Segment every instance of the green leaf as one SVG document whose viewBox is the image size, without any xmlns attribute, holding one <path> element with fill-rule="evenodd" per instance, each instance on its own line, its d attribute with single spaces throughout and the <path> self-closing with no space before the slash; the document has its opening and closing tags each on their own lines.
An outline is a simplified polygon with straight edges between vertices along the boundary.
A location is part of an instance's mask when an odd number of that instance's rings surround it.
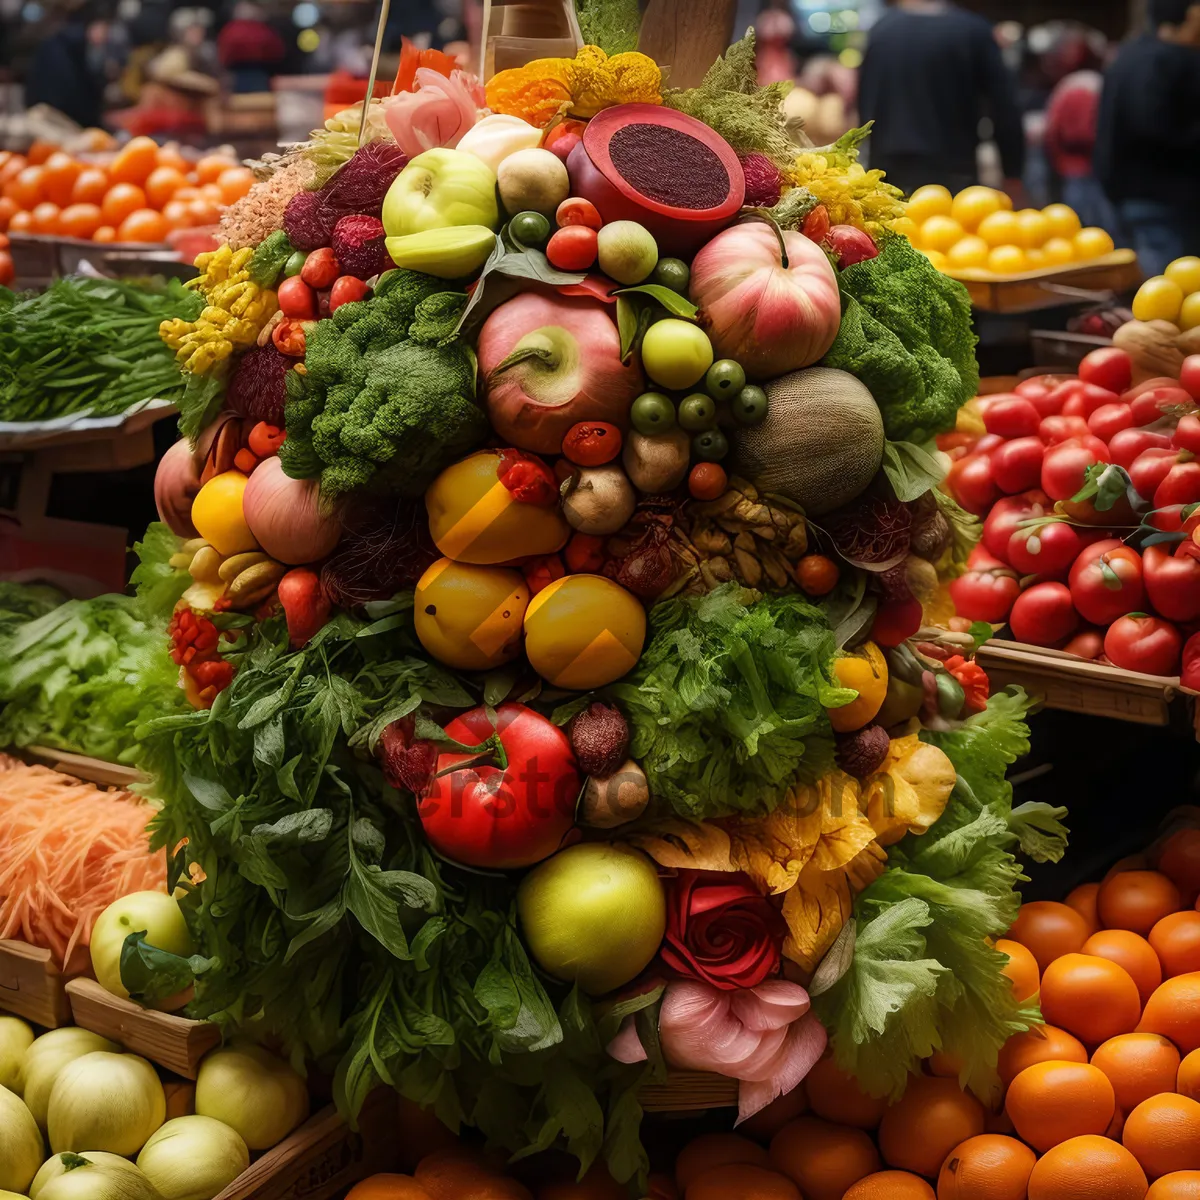
<svg viewBox="0 0 1200 1200">
<path fill-rule="evenodd" d="M 214 812 L 226 812 L 233 806 L 233 799 L 219 782 L 194 775 L 185 771 L 183 778 L 185 785 L 197 802 L 207 809 Z"/>
<path fill-rule="evenodd" d="M 562 1042 L 563 1032 L 559 1020 L 544 990 L 533 974 L 523 946 L 510 927 L 506 927 L 490 961 L 476 980 L 473 991 L 474 997 L 487 1011 L 494 1036 L 501 1049 L 509 1051 L 541 1051 Z"/>
<path fill-rule="evenodd" d="M 648 297 L 675 317 L 691 321 L 696 321 L 699 309 L 679 292 L 660 284 L 645 283 L 619 289 L 614 293 L 619 299 L 623 296 L 636 295 Z"/>
<path fill-rule="evenodd" d="M 436 891 L 430 881 L 410 871 L 382 871 L 378 866 L 362 864 L 355 859 L 346 886 L 345 902 L 347 908 L 367 931 L 397 958 L 406 959 L 410 957 L 408 942 L 400 920 L 400 907 L 429 910 L 436 902 Z"/>
<path fill-rule="evenodd" d="M 820 995 L 830 990 L 850 969 L 853 963 L 856 940 L 856 921 L 852 918 L 845 923 L 832 945 L 818 965 L 807 989 L 811 997 Z"/>
<path fill-rule="evenodd" d="M 197 977 L 220 965 L 220 959 L 197 955 L 182 957 L 155 947 L 146 941 L 147 931 L 130 932 L 123 942 L 120 959 L 120 973 L 122 983 L 132 998 L 147 1005 L 152 1005 L 177 995 L 193 985 Z"/>
<path fill-rule="evenodd" d="M 909 442 L 886 441 L 884 447 L 883 470 L 899 501 L 912 502 L 936 488 L 946 476 L 948 468 L 947 460 L 937 449 L 932 441 L 922 445 Z"/>
<path fill-rule="evenodd" d="M 287 814 L 274 822 L 255 825 L 252 830 L 252 836 L 278 848 L 289 848 L 321 842 L 327 838 L 332 828 L 333 814 L 330 809 L 316 808 Z"/>
<path fill-rule="evenodd" d="M 967 632 L 973 641 L 972 656 L 982 646 L 992 639 L 995 635 L 995 629 L 990 623 L 981 621 L 974 621 Z"/>
<path fill-rule="evenodd" d="M 340 894 L 321 907 L 303 929 L 294 936 L 289 943 L 283 961 L 285 965 L 294 959 L 301 949 L 309 943 L 322 937 L 338 925 L 346 913 L 346 901 Z"/>
<path fill-rule="evenodd" d="M 587 274 L 560 271 L 551 265 L 543 252 L 532 248 L 522 250 L 506 244 L 499 234 L 492 252 L 486 260 L 454 333 L 459 334 L 485 316 L 495 305 L 508 297 L 504 295 L 497 296 L 496 281 L 499 276 L 512 281 L 533 281 L 557 286 L 582 283 Z M 484 305 L 485 295 L 488 303 Z"/>
<path fill-rule="evenodd" d="M 1061 861 L 1066 851 L 1069 831 L 1062 823 L 1067 815 L 1067 808 L 1060 806 L 1054 806 L 1041 802 L 1027 802 L 1013 809 L 1009 817 L 1009 829 L 1018 839 L 1023 853 L 1035 861 L 1041 863 Z"/>
</svg>

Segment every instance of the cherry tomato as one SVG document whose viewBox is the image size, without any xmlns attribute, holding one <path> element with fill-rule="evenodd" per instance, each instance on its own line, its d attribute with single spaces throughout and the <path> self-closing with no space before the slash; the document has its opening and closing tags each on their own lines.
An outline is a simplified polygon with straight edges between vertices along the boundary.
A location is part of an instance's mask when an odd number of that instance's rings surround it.
<svg viewBox="0 0 1200 1200">
<path fill-rule="evenodd" d="M 1107 443 L 1111 437 L 1121 430 L 1133 427 L 1135 423 L 1131 406 L 1119 401 L 1098 406 L 1087 418 L 1087 424 L 1092 434 Z"/>
<path fill-rule="evenodd" d="M 954 463 L 950 470 L 948 478 L 949 486 L 961 505 L 971 513 L 982 517 L 1000 494 L 994 481 L 989 457 L 985 454 L 973 454 Z"/>
<path fill-rule="evenodd" d="M 1162 386 L 1143 392 L 1131 401 L 1131 407 L 1137 426 L 1150 426 L 1165 417 L 1173 415 L 1181 409 L 1191 408 L 1193 404 L 1190 394 L 1179 386 L 1172 384 L 1168 386 Z"/>
<path fill-rule="evenodd" d="M 714 500 L 724 494 L 728 486 L 728 479 L 725 471 L 717 462 L 701 462 L 693 466 L 688 476 L 688 489 L 693 498 L 700 500 Z"/>
<path fill-rule="evenodd" d="M 984 521 L 982 539 L 976 550 L 985 549 L 999 564 L 1008 565 L 1008 546 L 1011 537 L 1021 522 L 1046 515 L 1053 504 L 1046 494 L 1039 489 L 1032 489 L 1020 495 L 1004 497 L 995 503 Z M 973 561 L 968 559 L 968 567 L 974 566 Z"/>
<path fill-rule="evenodd" d="M 1031 401 L 1013 395 L 989 399 L 983 411 L 984 424 L 987 431 L 1007 439 L 1014 439 L 1033 435 L 1037 433 L 1041 419 L 1037 409 Z"/>
<path fill-rule="evenodd" d="M 1089 435 L 1090 431 L 1086 420 L 1081 416 L 1053 415 L 1043 419 L 1039 427 L 1038 435 L 1047 446 L 1059 444 L 1072 438 Z"/>
<path fill-rule="evenodd" d="M 299 277 L 311 287 L 317 290 L 328 290 L 342 274 L 342 269 L 332 249 L 328 247 L 323 247 L 311 252 L 306 258 Z"/>
<path fill-rule="evenodd" d="M 1132 379 L 1132 359 L 1125 350 L 1115 347 L 1107 347 L 1091 351 L 1081 362 L 1078 371 L 1080 379 L 1119 394 L 1130 386 Z"/>
<path fill-rule="evenodd" d="M 605 562 L 605 537 L 574 532 L 564 550 L 563 555 L 567 566 L 571 572 L 595 573 L 601 571 Z"/>
<path fill-rule="evenodd" d="M 330 290 L 329 301 L 329 312 L 333 314 L 343 303 L 361 301 L 371 292 L 369 286 L 362 280 L 350 275 L 342 275 L 334 282 Z"/>
<path fill-rule="evenodd" d="M 1080 393 L 1076 392 L 1070 396 L 1062 406 L 1061 413 L 1063 417 L 1087 419 L 1087 408 L 1084 398 Z"/>
<path fill-rule="evenodd" d="M 1168 434 L 1138 428 L 1132 428 L 1118 431 L 1109 440 L 1109 454 L 1114 463 L 1128 470 L 1144 451 L 1152 448 L 1165 449 L 1171 446 L 1171 440 Z"/>
<path fill-rule="evenodd" d="M 596 230 L 586 225 L 573 225 L 558 229 L 551 237 L 545 249 L 546 256 L 552 265 L 563 271 L 581 271 L 589 269 L 596 261 L 598 244 Z"/>
<path fill-rule="evenodd" d="M 971 621 L 984 621 L 998 623 L 1007 620 L 1014 604 L 1021 591 L 1016 573 L 997 560 L 991 559 L 992 566 L 971 567 L 962 575 L 950 582 L 948 589 L 958 614 Z"/>
<path fill-rule="evenodd" d="M 1106 626 L 1123 614 L 1140 609 L 1144 599 L 1143 564 L 1137 552 L 1117 539 L 1107 538 L 1084 548 L 1071 567 L 1068 582 L 1074 605 L 1084 619 L 1098 625 Z"/>
<path fill-rule="evenodd" d="M 978 454 L 990 454 L 1005 442 L 1005 438 L 997 434 L 989 433 L 985 433 L 976 440 L 972 452 Z"/>
<path fill-rule="evenodd" d="M 1163 619 L 1142 614 L 1122 616 L 1110 626 L 1104 640 L 1105 655 L 1114 666 L 1127 670 L 1161 676 L 1172 676 L 1178 671 L 1182 647 L 1182 637 L 1174 625 Z"/>
<path fill-rule="evenodd" d="M 295 276 L 284 279 L 279 285 L 277 292 L 278 305 L 285 317 L 301 320 L 315 319 L 317 315 L 317 297 L 312 287 L 303 280 L 302 276 Z"/>
<path fill-rule="evenodd" d="M 1001 568 L 1007 565 L 998 558 L 989 552 L 984 543 L 980 542 L 975 545 L 968 556 L 966 564 L 967 570 L 993 570 Z"/>
<path fill-rule="evenodd" d="M 1181 418 L 1171 439 L 1171 444 L 1181 450 L 1187 450 L 1194 454 L 1200 454 L 1200 415 L 1192 413 Z"/>
<path fill-rule="evenodd" d="M 581 422 L 571 427 L 565 436 L 562 445 L 562 452 L 570 461 L 582 466 L 598 466 L 610 462 L 620 453 L 622 441 L 621 430 L 614 425 L 604 422 Z"/>
<path fill-rule="evenodd" d="M 1121 400 L 1125 402 L 1130 403 L 1139 396 L 1161 387 L 1180 387 L 1179 381 L 1173 377 L 1161 376 L 1151 378 L 1134 385 L 1121 395 Z"/>
<path fill-rule="evenodd" d="M 1022 382 L 1014 390 L 1016 394 L 1032 402 L 1042 417 L 1059 414 L 1064 398 L 1053 398 L 1056 389 L 1063 381 L 1061 376 L 1046 375 L 1031 378 Z"/>
<path fill-rule="evenodd" d="M 1185 359 L 1180 372 L 1179 384 L 1189 393 L 1193 400 L 1200 402 L 1200 354 L 1192 354 Z"/>
<path fill-rule="evenodd" d="M 836 562 L 826 556 L 818 554 L 809 554 L 800 559 L 795 569 L 796 579 L 803 592 L 811 596 L 822 596 L 828 594 L 836 586 L 841 572 Z"/>
<path fill-rule="evenodd" d="M 1099 659 L 1103 653 L 1103 635 L 1099 630 L 1089 629 L 1078 632 L 1063 648 L 1063 652 L 1091 661 Z"/>
<path fill-rule="evenodd" d="M 1130 466 L 1128 470 L 1132 484 L 1139 495 L 1147 501 L 1153 500 L 1159 487 L 1166 479 L 1178 461 L 1178 452 L 1173 448 L 1152 448 L 1145 449 Z"/>
<path fill-rule="evenodd" d="M 1011 535 L 1008 547 L 1008 557 L 1012 566 L 1023 575 L 1038 575 L 1044 578 L 1065 577 L 1081 548 L 1080 537 L 1068 522 L 1056 520 L 1036 527 L 1027 529 L 1019 528 Z"/>
<path fill-rule="evenodd" d="M 282 428 L 265 422 L 258 422 L 251 430 L 247 440 L 249 449 L 260 459 L 270 457 L 277 453 L 279 447 L 287 437 Z"/>
<path fill-rule="evenodd" d="M 584 226 L 597 231 L 602 227 L 603 221 L 593 202 L 581 197 L 569 197 L 560 203 L 555 214 L 556 224 L 561 228 L 572 226 Z"/>
<path fill-rule="evenodd" d="M 1041 487 L 1053 500 L 1066 500 L 1077 494 L 1084 485 L 1087 468 L 1107 458 L 1107 449 L 1093 437 L 1087 445 L 1083 439 L 1076 439 L 1053 446 L 1047 450 L 1042 466 Z"/>
<path fill-rule="evenodd" d="M 1144 552 L 1145 588 L 1150 603 L 1156 612 L 1165 618 L 1182 623 L 1189 623 L 1200 618 L 1200 560 L 1187 550 L 1190 544 L 1186 542 L 1181 544 L 1173 556 L 1164 545 L 1149 545 Z M 1140 606 L 1134 605 L 1131 612 Z"/>
<path fill-rule="evenodd" d="M 1178 461 L 1155 490 L 1153 499 L 1156 509 L 1179 504 L 1184 505 L 1200 502 L 1200 461 Z"/>
<path fill-rule="evenodd" d="M 1108 404 L 1119 403 L 1121 398 L 1118 393 L 1091 383 L 1083 382 L 1079 394 L 1083 402 L 1085 417 L 1089 416 L 1098 408 Z"/>
<path fill-rule="evenodd" d="M 994 481 L 1001 491 L 1010 495 L 1035 487 L 1040 481 L 1042 462 L 1047 449 L 1038 437 L 1020 437 L 1006 443 L 995 450 L 991 456 L 992 473 Z"/>
<path fill-rule="evenodd" d="M 820 204 L 809 213 L 800 229 L 804 236 L 819 244 L 825 241 L 831 231 L 832 225 L 828 210 L 825 205 Z"/>
<path fill-rule="evenodd" d="M 1063 642 L 1076 632 L 1080 620 L 1073 605 L 1069 589 L 1060 582 L 1041 582 L 1029 588 L 1017 597 L 1009 618 L 1010 629 L 1017 640 L 1040 646 L 1054 646 Z"/>
</svg>

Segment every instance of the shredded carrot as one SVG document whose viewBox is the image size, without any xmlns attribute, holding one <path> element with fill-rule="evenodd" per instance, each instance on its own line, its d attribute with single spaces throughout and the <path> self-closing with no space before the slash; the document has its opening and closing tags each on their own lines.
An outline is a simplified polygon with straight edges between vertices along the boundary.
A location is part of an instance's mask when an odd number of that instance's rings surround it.
<svg viewBox="0 0 1200 1200">
<path fill-rule="evenodd" d="M 165 856 L 150 852 L 145 828 L 151 812 L 139 796 L 125 791 L 106 791 L 63 774 L 0 754 L 0 939 L 14 938 L 51 951 L 58 965 L 69 970 L 83 966 L 93 924 L 100 913 L 115 900 L 134 891 L 165 888 L 166 880 Z"/>
</svg>

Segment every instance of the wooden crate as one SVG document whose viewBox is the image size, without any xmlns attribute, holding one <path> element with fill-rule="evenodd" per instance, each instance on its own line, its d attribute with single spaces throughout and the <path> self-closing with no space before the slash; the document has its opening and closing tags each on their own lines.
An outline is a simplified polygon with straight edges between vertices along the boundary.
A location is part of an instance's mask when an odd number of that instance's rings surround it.
<svg viewBox="0 0 1200 1200">
<path fill-rule="evenodd" d="M 80 978 L 67 983 L 66 990 L 75 1024 L 119 1043 L 128 1050 L 188 1079 L 195 1080 L 201 1058 L 221 1041 L 220 1033 L 216 1025 L 142 1007 L 134 1001 L 122 999 L 112 995 L 93 979 Z"/>
<path fill-rule="evenodd" d="M 641 1086 L 639 1098 L 645 1112 L 675 1113 L 702 1111 L 722 1107 L 738 1107 L 739 1081 L 719 1074 L 693 1071 L 671 1071 L 665 1083 L 651 1083 Z"/>
<path fill-rule="evenodd" d="M 127 789 L 134 784 L 144 780 L 144 776 L 135 768 L 55 748 L 38 745 L 28 745 L 20 751 L 22 756 L 48 766 L 55 770 L 78 779 L 108 787 Z"/>
<path fill-rule="evenodd" d="M 53 961 L 49 951 L 14 940 L 0 940 L 0 1009 L 43 1027 L 54 1028 L 71 1023 L 71 1010 L 65 990 L 64 976 Z"/>
<path fill-rule="evenodd" d="M 1009 276 L 998 276 L 986 270 L 962 269 L 945 272 L 967 286 L 973 306 L 982 311 L 1002 313 L 1024 313 L 1103 298 L 1103 294 L 1129 291 L 1136 287 L 1142 278 L 1135 251 L 1123 249 L 1089 262 L 1067 267 L 1051 267 Z"/>
<path fill-rule="evenodd" d="M 331 1106 L 311 1117 L 279 1145 L 261 1155 L 218 1196 L 215 1200 L 327 1200 L 346 1191 L 351 1185 L 375 1173 L 396 1171 L 399 1139 L 397 1133 L 399 1121 L 397 1095 L 390 1089 L 381 1088 L 372 1093 L 360 1114 L 358 1131 L 352 1130 Z"/>
</svg>

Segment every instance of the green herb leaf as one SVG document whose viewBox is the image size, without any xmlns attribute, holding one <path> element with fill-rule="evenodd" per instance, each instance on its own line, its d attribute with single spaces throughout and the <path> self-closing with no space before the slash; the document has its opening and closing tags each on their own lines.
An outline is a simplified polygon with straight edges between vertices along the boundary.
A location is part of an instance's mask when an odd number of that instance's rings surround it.
<svg viewBox="0 0 1200 1200">
<path fill-rule="evenodd" d="M 696 321 L 699 309 L 679 292 L 660 284 L 643 284 L 621 288 L 614 293 L 619 298 L 623 296 L 636 295 L 648 297 L 675 317 L 691 321 Z"/>
<path fill-rule="evenodd" d="M 122 983 L 133 999 L 150 1006 L 178 994 L 192 986 L 198 976 L 220 965 L 220 960 L 197 955 L 182 957 L 155 947 L 146 941 L 147 931 L 130 932 L 123 943 L 120 958 L 120 973 Z"/>
<path fill-rule="evenodd" d="M 946 476 L 948 468 L 947 461 L 932 441 L 922 445 L 909 442 L 886 441 L 884 449 L 883 470 L 898 499 L 904 502 L 915 501 L 938 486 Z"/>
</svg>

